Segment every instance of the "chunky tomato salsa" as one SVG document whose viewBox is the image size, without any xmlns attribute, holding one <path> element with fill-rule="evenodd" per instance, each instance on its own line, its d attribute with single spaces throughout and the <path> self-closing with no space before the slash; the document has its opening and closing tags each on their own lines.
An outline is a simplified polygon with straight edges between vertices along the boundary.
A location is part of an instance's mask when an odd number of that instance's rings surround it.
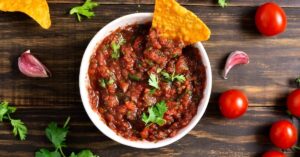
<svg viewBox="0 0 300 157">
<path fill-rule="evenodd" d="M 178 40 L 169 40 L 159 36 L 159 31 L 152 28 L 150 24 L 144 24 L 140 25 L 131 25 L 124 28 L 120 28 L 112 33 L 103 40 L 90 60 L 90 64 L 88 73 L 90 81 L 89 94 L 92 108 L 98 112 L 107 125 L 119 135 L 131 140 L 141 140 L 156 141 L 175 136 L 179 130 L 188 125 L 197 112 L 198 105 L 203 96 L 203 91 L 205 87 L 205 68 L 202 63 L 198 50 L 190 46 L 185 46 L 184 43 Z"/>
</svg>

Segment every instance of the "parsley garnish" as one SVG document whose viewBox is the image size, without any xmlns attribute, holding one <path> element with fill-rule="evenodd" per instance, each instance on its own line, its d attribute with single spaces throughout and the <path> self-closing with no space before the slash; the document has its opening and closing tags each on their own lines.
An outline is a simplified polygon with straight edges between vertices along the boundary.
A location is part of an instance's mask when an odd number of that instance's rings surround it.
<svg viewBox="0 0 300 157">
<path fill-rule="evenodd" d="M 149 123 L 155 123 L 161 126 L 165 124 L 165 119 L 163 119 L 164 114 L 167 110 L 167 107 L 165 101 L 161 101 L 161 102 L 155 104 L 155 105 L 148 108 L 148 115 L 144 112 L 142 116 L 142 121 L 147 125 Z"/>
<path fill-rule="evenodd" d="M 111 47 L 113 51 L 112 52 L 111 57 L 114 59 L 119 59 L 120 55 L 120 49 L 122 45 L 126 43 L 126 41 L 123 37 L 122 35 L 121 35 L 118 41 L 116 42 L 118 43 L 113 42 L 111 43 Z"/>
<path fill-rule="evenodd" d="M 164 77 L 165 79 L 171 82 L 174 82 L 172 81 L 176 80 L 180 82 L 183 82 L 187 79 L 183 76 L 185 75 L 179 75 L 181 74 L 175 75 L 175 72 L 174 72 L 171 74 L 168 73 L 164 71 L 161 72 L 161 73 Z"/>
<path fill-rule="evenodd" d="M 154 74 L 150 74 L 150 77 L 148 81 L 149 85 L 155 88 L 155 89 L 159 89 L 158 80 L 157 76 Z"/>
<path fill-rule="evenodd" d="M 27 131 L 28 131 L 27 128 L 23 122 L 19 119 L 13 119 L 10 114 L 14 113 L 16 111 L 16 107 L 9 106 L 9 103 L 5 101 L 4 101 L 0 103 L 0 122 L 3 122 L 3 120 L 8 120 L 13 128 L 13 132 L 14 136 L 19 136 L 20 141 L 21 140 L 25 140 L 26 139 Z"/>
<path fill-rule="evenodd" d="M 63 151 L 62 148 L 66 147 L 66 145 L 65 143 L 68 132 L 68 128 L 67 126 L 69 122 L 70 118 L 69 116 L 63 127 L 59 127 L 57 123 L 53 122 L 51 122 L 48 126 L 45 131 L 46 135 L 49 140 L 53 145 L 55 147 L 54 151 L 50 151 L 46 149 L 43 148 L 39 150 L 39 151 L 35 153 L 35 157 L 66 157 L 66 156 Z M 77 154 L 77 156 L 73 151 L 70 156 L 71 157 L 97 157 L 96 155 L 92 155 L 94 154 L 89 150 L 82 150 L 82 151 Z"/>
<path fill-rule="evenodd" d="M 78 21 L 81 22 L 81 16 L 84 16 L 90 19 L 91 17 L 95 16 L 94 12 L 92 10 L 93 8 L 98 6 L 100 4 L 96 2 L 92 2 L 92 0 L 86 0 L 84 4 L 81 6 L 77 6 L 72 8 L 69 13 L 72 14 L 70 15 L 76 14 L 77 16 Z"/>
<path fill-rule="evenodd" d="M 218 4 L 222 7 L 224 8 L 224 7 L 228 5 L 227 0 L 218 0 Z"/>
</svg>

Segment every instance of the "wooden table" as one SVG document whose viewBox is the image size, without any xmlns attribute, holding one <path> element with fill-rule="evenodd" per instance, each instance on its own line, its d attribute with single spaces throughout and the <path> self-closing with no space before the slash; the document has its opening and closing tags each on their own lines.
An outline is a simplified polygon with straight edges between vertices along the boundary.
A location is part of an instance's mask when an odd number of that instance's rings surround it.
<svg viewBox="0 0 300 157">
<path fill-rule="evenodd" d="M 89 148 L 102 157 L 128 156 L 147 157 L 153 156 L 166 157 L 174 156 L 191 157 L 231 157 L 260 156 L 262 152 L 274 148 L 268 139 L 268 131 L 272 122 L 284 118 L 289 118 L 285 113 L 285 99 L 287 94 L 296 87 L 293 81 L 300 73 L 300 0 L 276 0 L 286 11 L 288 18 L 288 26 L 286 32 L 278 36 L 272 37 L 263 37 L 257 32 L 254 22 L 255 8 L 267 0 L 230 0 L 230 7 L 222 8 L 217 5 L 216 1 L 210 0 L 180 0 L 179 2 L 202 18 L 211 29 L 212 35 L 209 41 L 203 42 L 211 62 L 213 73 L 213 87 L 211 99 L 206 113 L 198 125 L 186 136 L 174 144 L 160 149 L 148 150 L 136 149 L 121 145 L 111 140 L 98 131 L 89 119 L 83 108 L 79 94 L 78 79 L 80 62 L 84 51 L 88 43 L 96 32 L 109 22 L 123 15 L 138 12 L 153 12 L 153 0 L 97 0 L 102 4 L 95 9 L 97 15 L 92 19 L 78 23 L 74 16 L 68 15 L 68 11 L 72 6 L 80 4 L 82 0 L 48 0 L 51 12 L 52 26 L 49 30 L 43 30 L 35 22 L 25 15 L 20 13 L 0 13 L 0 99 L 14 103 L 19 109 L 14 116 L 20 118 L 27 124 L 29 131 L 27 141 L 19 141 L 12 135 L 10 126 L 6 123 L 0 123 L 0 156 L 19 157 L 25 157 L 34 156 L 34 152 L 43 147 L 51 147 L 44 134 L 44 130 L 49 122 L 54 121 L 62 123 L 68 116 L 72 117 L 70 127 L 71 131 L 67 140 L 68 146 L 67 152 L 79 150 L 85 148 Z M 217 102 L 219 93 L 232 88 L 242 89 L 248 96 L 250 103 L 247 113 L 241 118 L 234 120 L 227 120 L 220 115 Z M 35 79 L 24 77 L 17 69 L 17 59 L 20 54 L 28 48 L 49 67 L 54 76 L 48 79 Z M 224 80 L 219 76 L 228 53 L 235 50 L 242 50 L 250 54 L 251 64 L 236 68 L 230 72 L 229 80 Z M 288 150 L 287 156 L 300 156 Z M 294 120 L 295 124 L 299 123 Z"/>
</svg>

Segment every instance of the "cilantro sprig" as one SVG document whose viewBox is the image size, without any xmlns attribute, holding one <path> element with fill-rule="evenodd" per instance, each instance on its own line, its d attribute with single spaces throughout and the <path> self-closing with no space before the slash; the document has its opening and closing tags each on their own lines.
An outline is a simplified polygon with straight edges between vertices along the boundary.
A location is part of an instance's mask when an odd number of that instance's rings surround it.
<svg viewBox="0 0 300 157">
<path fill-rule="evenodd" d="M 227 0 L 218 0 L 218 4 L 222 7 L 224 8 L 224 7 L 228 5 Z"/>
<path fill-rule="evenodd" d="M 112 42 L 111 45 L 112 51 L 113 49 L 111 56 L 113 59 L 119 59 L 120 55 L 120 49 L 122 45 L 126 43 L 126 41 L 123 37 L 122 35 L 121 35 L 118 40 L 117 42 Z"/>
<path fill-rule="evenodd" d="M 70 15 L 76 14 L 77 16 L 78 21 L 81 22 L 82 15 L 83 16 L 84 16 L 88 18 L 89 19 L 94 16 L 95 16 L 94 12 L 92 10 L 93 8 L 98 6 L 100 4 L 96 2 L 92 2 L 92 0 L 86 0 L 84 4 L 81 6 L 76 6 L 71 9 L 69 13 L 72 14 Z"/>
<path fill-rule="evenodd" d="M 174 71 L 172 74 L 170 74 L 164 71 L 161 71 L 162 76 L 163 75 L 165 79 L 171 82 L 175 81 L 176 80 L 180 82 L 184 82 L 186 79 L 184 75 L 178 74 L 176 75 Z"/>
<path fill-rule="evenodd" d="M 165 124 L 165 119 L 163 119 L 163 117 L 168 108 L 167 107 L 165 101 L 161 101 L 161 102 L 155 104 L 155 105 L 148 108 L 148 114 L 145 113 L 145 111 L 142 115 L 142 120 L 146 125 L 150 123 L 150 126 L 152 122 L 153 123 L 157 124 L 161 126 Z"/>
<path fill-rule="evenodd" d="M 64 127 L 59 127 L 57 123 L 53 122 L 51 122 L 48 126 L 45 131 L 45 133 L 48 139 L 53 145 L 55 149 L 52 151 L 43 148 L 38 151 L 35 153 L 35 157 L 66 157 L 66 155 L 64 153 L 62 148 L 63 148 L 67 147 L 66 143 L 65 143 L 68 132 L 68 124 L 70 120 L 70 117 L 68 117 L 66 121 L 63 126 Z M 76 155 L 73 151 L 70 155 L 70 157 L 99 157 L 95 155 L 89 150 L 82 150 L 82 151 L 77 154 Z"/>
<path fill-rule="evenodd" d="M 153 74 L 150 74 L 150 77 L 148 81 L 149 85 L 155 88 L 155 89 L 159 89 L 158 79 L 157 75 Z"/>
<path fill-rule="evenodd" d="M 4 101 L 0 103 L 0 122 L 3 122 L 5 120 L 9 121 L 11 125 L 13 128 L 12 133 L 13 131 L 14 136 L 18 136 L 20 140 L 25 140 L 26 138 L 27 132 L 28 132 L 27 128 L 23 122 L 19 119 L 15 119 L 11 118 L 11 114 L 16 112 L 16 107 L 9 106 L 9 103 L 6 101 Z"/>
</svg>

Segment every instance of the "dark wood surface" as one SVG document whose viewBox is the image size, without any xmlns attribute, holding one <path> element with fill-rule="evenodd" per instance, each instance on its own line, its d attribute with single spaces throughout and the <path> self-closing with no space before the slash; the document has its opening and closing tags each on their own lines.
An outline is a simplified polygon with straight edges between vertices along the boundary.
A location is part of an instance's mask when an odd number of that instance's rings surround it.
<svg viewBox="0 0 300 157">
<path fill-rule="evenodd" d="M 70 125 L 70 132 L 67 142 L 69 147 L 67 151 L 77 151 L 84 148 L 89 148 L 102 157 L 129 157 L 133 156 L 144 157 L 156 156 L 163 157 L 177 156 L 186 157 L 233 157 L 260 156 L 262 152 L 274 148 L 268 139 L 268 131 L 272 122 L 284 118 L 289 118 L 285 113 L 285 96 L 296 87 L 292 80 L 300 75 L 300 0 L 275 0 L 283 6 L 288 16 L 288 26 L 286 32 L 278 36 L 266 38 L 260 35 L 255 28 L 254 17 L 256 7 L 267 0 L 231 0 L 229 6 L 225 8 L 218 7 L 216 1 L 210 0 L 183 0 L 179 1 L 202 18 L 211 29 L 212 35 L 210 40 L 203 43 L 206 49 L 211 62 L 213 73 L 213 87 L 211 99 L 204 117 L 189 134 L 174 144 L 160 149 L 148 150 L 136 149 L 121 145 L 111 140 L 98 131 L 89 119 L 83 108 L 79 93 L 78 82 L 79 68 L 82 55 L 89 41 L 98 30 L 114 19 L 127 14 L 138 12 L 153 12 L 153 0 L 99 0 L 102 5 L 95 9 L 97 15 L 92 19 L 78 23 L 74 16 L 69 16 L 68 11 L 71 7 L 82 2 L 81 0 L 48 0 L 51 12 L 52 26 L 49 30 L 43 30 L 35 22 L 25 15 L 20 13 L 8 13 L 0 12 L 0 99 L 14 103 L 19 109 L 14 116 L 22 119 L 27 124 L 29 131 L 27 141 L 19 141 L 12 135 L 10 126 L 6 123 L 0 123 L 0 156 L 19 157 L 25 157 L 34 156 L 34 152 L 43 147 L 51 147 L 44 134 L 44 130 L 48 123 L 52 121 L 63 122 L 68 116 L 72 117 Z M 232 88 L 242 89 L 248 95 L 250 106 L 246 114 L 241 118 L 234 120 L 227 120 L 220 115 L 217 104 L 219 93 Z M 17 69 L 17 59 L 20 54 L 28 48 L 49 67 L 54 76 L 48 79 L 34 79 L 23 76 Z M 231 71 L 229 80 L 223 80 L 220 75 L 225 59 L 229 52 L 242 49 L 250 55 L 250 64 L 238 67 Z M 287 155 L 296 157 L 300 155 L 288 150 Z M 299 123 L 294 119 L 295 124 Z"/>
</svg>

